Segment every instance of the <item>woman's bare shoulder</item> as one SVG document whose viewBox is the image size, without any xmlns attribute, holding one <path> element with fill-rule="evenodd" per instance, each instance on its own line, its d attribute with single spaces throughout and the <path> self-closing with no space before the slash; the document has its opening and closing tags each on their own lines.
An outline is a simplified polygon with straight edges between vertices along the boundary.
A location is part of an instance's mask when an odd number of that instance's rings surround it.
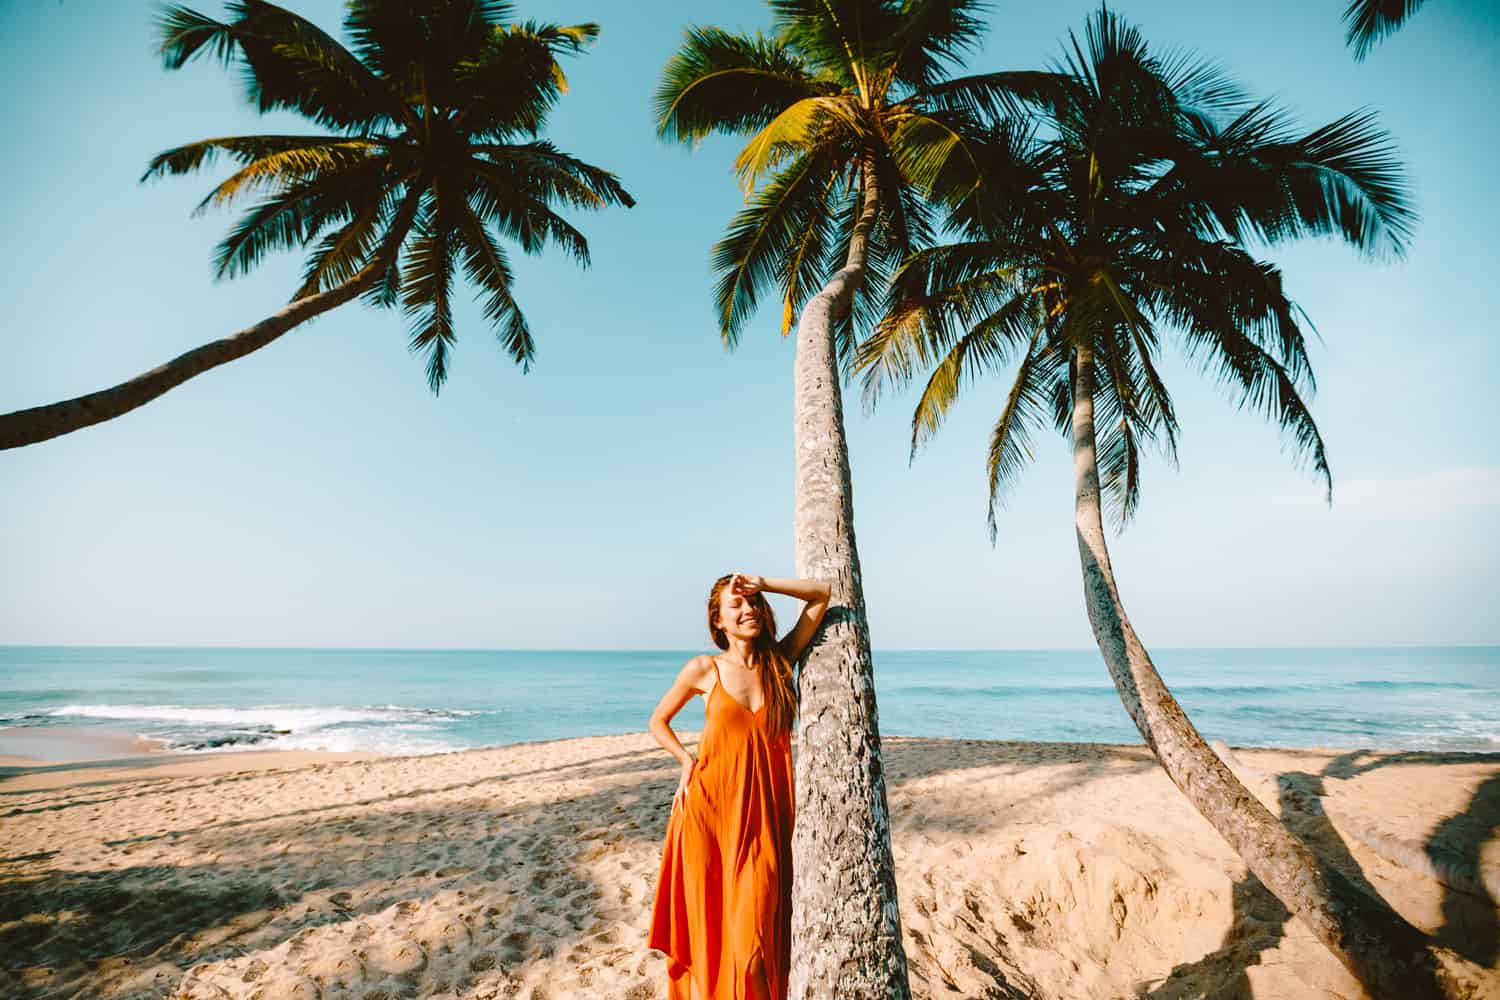
<svg viewBox="0 0 1500 1000">
<path fill-rule="evenodd" d="M 684 665 L 679 675 L 681 679 L 689 683 L 698 693 L 705 694 L 711 692 L 715 680 L 712 657 L 708 654 L 700 654 L 690 658 Z"/>
</svg>

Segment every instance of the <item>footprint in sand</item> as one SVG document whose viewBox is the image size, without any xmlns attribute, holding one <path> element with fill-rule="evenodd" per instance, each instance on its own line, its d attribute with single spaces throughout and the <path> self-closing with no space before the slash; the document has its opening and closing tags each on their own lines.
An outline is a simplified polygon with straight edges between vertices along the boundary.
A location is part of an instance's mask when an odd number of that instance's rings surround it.
<svg viewBox="0 0 1500 1000">
<path fill-rule="evenodd" d="M 429 961 L 428 955 L 416 941 L 408 939 L 401 939 L 387 946 L 372 956 L 370 964 L 386 973 L 401 976 L 411 976 L 426 968 Z"/>
<path fill-rule="evenodd" d="M 597 898 L 589 887 L 574 883 L 570 888 L 571 894 L 561 898 L 565 898 L 566 903 L 565 910 L 571 914 L 584 914 L 591 913 L 595 909 L 594 904 Z"/>
<path fill-rule="evenodd" d="M 506 963 L 514 963 L 524 958 L 530 945 L 530 932 L 526 930 L 515 930 L 506 934 L 501 938 L 500 943 L 502 957 Z"/>
<path fill-rule="evenodd" d="M 439 952 L 448 953 L 465 950 L 473 943 L 472 934 L 463 920 L 442 914 L 437 914 L 415 930 L 416 937 L 429 952 Z"/>
</svg>

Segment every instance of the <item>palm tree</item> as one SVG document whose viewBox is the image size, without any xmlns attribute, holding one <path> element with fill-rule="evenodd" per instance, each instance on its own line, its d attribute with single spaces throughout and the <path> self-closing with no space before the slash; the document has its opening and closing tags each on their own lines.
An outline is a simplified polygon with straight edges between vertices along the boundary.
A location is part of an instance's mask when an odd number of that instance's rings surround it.
<svg viewBox="0 0 1500 1000">
<path fill-rule="evenodd" d="M 660 133 L 670 139 L 694 144 L 713 133 L 750 136 L 735 162 L 748 202 L 713 249 L 720 334 L 731 349 L 760 298 L 774 289 L 780 301 L 783 337 L 796 325 L 794 428 L 796 437 L 795 542 L 797 574 L 833 582 L 833 605 L 800 667 L 790 995 L 907 996 L 909 991 L 898 909 L 866 613 L 853 525 L 852 495 L 840 389 L 858 327 L 868 328 L 878 317 L 884 280 L 901 257 L 930 238 L 929 208 L 910 183 L 911 172 L 960 148 L 972 109 L 1006 87 L 1006 76 L 945 78 L 982 30 L 979 0 L 771 0 L 773 32 L 746 36 L 710 27 L 693 27 L 665 69 L 656 96 Z"/>
<path fill-rule="evenodd" d="M 248 99 L 262 111 L 290 110 L 315 122 L 323 134 L 214 137 L 157 154 L 142 179 L 191 172 L 226 154 L 242 166 L 201 201 L 198 211 L 254 193 L 263 194 L 216 249 L 216 276 L 233 277 L 249 271 L 269 250 L 315 243 L 302 282 L 288 305 L 261 322 L 185 353 L 126 382 L 81 397 L 0 416 L 0 449 L 35 443 L 127 413 L 204 371 L 256 351 L 306 320 L 362 295 L 378 307 L 400 304 L 412 319 L 411 347 L 426 353 L 428 383 L 435 394 L 444 382 L 455 332 L 452 313 L 453 276 L 459 266 L 483 295 L 484 311 L 507 353 L 527 371 L 534 356 L 533 336 L 513 295 L 512 269 L 496 235 L 514 240 L 529 254 L 555 243 L 586 266 L 589 251 L 583 235 L 553 210 L 558 203 L 589 209 L 633 202 L 614 175 L 578 160 L 537 138 L 567 82 L 556 57 L 578 51 L 598 35 L 598 26 L 511 22 L 512 4 L 490 0 L 446 0 L 418 5 L 395 0 L 352 0 L 344 20 L 352 51 L 308 21 L 263 0 L 233 0 L 230 21 L 217 21 L 183 7 L 166 7 L 158 22 L 165 65 L 174 70 L 201 53 L 244 63 Z"/>
<path fill-rule="evenodd" d="M 1346 26 L 1346 46 L 1355 48 L 1355 58 L 1362 61 L 1376 43 L 1393 33 L 1422 6 L 1423 0 L 1351 0 L 1343 15 Z"/>
<path fill-rule="evenodd" d="M 1357 112 L 1301 135 L 1271 102 L 1252 102 L 1213 65 L 1188 57 L 1160 60 L 1149 53 L 1140 32 L 1104 8 L 1091 18 L 1058 72 L 1010 115 L 995 117 L 969 147 L 984 183 L 949 204 L 953 242 L 914 253 L 893 278 L 888 316 L 855 353 L 867 405 L 874 406 L 882 390 L 932 367 L 913 413 L 911 454 L 936 431 L 962 385 L 983 371 L 1019 364 L 988 444 L 989 537 L 996 539 L 996 512 L 1032 452 L 1032 432 L 1046 420 L 1073 442 L 1075 522 L 1088 617 L 1107 668 L 1135 725 L 1171 779 L 1270 890 L 1379 996 L 1431 997 L 1437 970 L 1421 933 L 1315 856 L 1252 795 L 1206 744 L 1162 680 L 1124 610 L 1105 542 L 1101 493 L 1122 528 L 1138 504 L 1141 442 L 1158 439 L 1175 465 L 1178 423 L 1157 363 L 1160 331 L 1174 329 L 1186 354 L 1279 424 L 1332 491 L 1323 441 L 1304 400 L 1314 387 L 1299 309 L 1286 294 L 1279 269 L 1251 255 L 1247 243 L 1333 233 L 1368 254 L 1403 254 L 1414 222 L 1401 169 L 1371 114 Z"/>
</svg>

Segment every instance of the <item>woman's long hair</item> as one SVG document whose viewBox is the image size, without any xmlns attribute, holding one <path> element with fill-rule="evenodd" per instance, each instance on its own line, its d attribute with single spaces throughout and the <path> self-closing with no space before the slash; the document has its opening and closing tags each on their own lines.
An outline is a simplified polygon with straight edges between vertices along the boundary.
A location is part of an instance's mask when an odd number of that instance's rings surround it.
<svg viewBox="0 0 1500 1000">
<path fill-rule="evenodd" d="M 749 667 L 759 672 L 768 722 L 772 732 L 790 731 L 797 712 L 798 694 L 792 666 L 780 648 L 774 613 L 763 592 L 758 592 L 748 600 L 758 611 L 762 623 L 761 632 L 752 639 Z M 728 637 L 719 623 L 720 594 L 733 578 L 733 573 L 717 578 L 711 588 L 707 606 L 708 631 L 715 645 L 726 652 L 729 647 Z"/>
</svg>

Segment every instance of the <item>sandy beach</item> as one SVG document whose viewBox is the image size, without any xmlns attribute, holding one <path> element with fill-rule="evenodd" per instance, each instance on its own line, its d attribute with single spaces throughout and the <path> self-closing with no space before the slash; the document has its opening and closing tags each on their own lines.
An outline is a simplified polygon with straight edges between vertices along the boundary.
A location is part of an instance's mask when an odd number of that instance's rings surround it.
<svg viewBox="0 0 1500 1000">
<path fill-rule="evenodd" d="M 280 752 L 173 755 L 66 763 L 7 758 L 0 785 L 0 994 L 9 997 L 343 997 L 384 1000 L 400 997 L 663 997 L 664 957 L 643 945 L 677 767 L 645 732 L 412 757 Z M 915 997 L 1355 998 L 1361 988 L 1260 886 L 1138 746 L 885 737 L 902 919 Z M 1500 755 L 1237 749 L 1229 757 L 1251 788 L 1335 864 L 1492 977 L 1481 986 L 1499 996 Z"/>
</svg>

